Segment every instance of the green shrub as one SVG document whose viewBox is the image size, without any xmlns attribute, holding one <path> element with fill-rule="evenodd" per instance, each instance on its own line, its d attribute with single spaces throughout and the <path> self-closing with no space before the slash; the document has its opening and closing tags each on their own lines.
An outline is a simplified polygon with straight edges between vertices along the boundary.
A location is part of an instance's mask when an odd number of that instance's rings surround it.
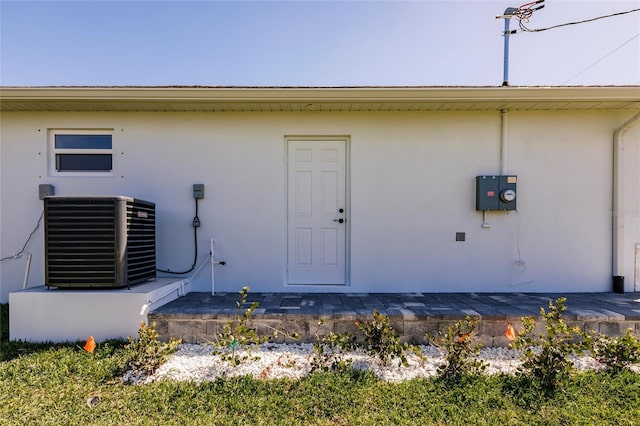
<svg viewBox="0 0 640 426">
<path fill-rule="evenodd" d="M 606 365 L 609 370 L 614 371 L 619 371 L 628 368 L 631 364 L 640 363 L 640 341 L 636 336 L 631 329 L 627 329 L 624 335 L 614 338 L 602 335 L 597 337 L 593 342 L 591 351 L 594 358 L 599 362 Z"/>
<path fill-rule="evenodd" d="M 531 379 L 545 395 L 549 396 L 562 388 L 571 371 L 573 365 L 569 357 L 572 354 L 580 352 L 585 346 L 583 339 L 585 335 L 577 327 L 573 328 L 566 324 L 562 316 L 566 309 L 566 298 L 562 297 L 549 302 L 549 309 L 548 313 L 541 306 L 540 313 L 545 323 L 545 334 L 537 335 L 534 332 L 536 324 L 534 319 L 530 317 L 522 318 L 523 328 L 511 346 L 521 351 L 523 363 L 517 372 Z"/>
<path fill-rule="evenodd" d="M 399 365 L 408 366 L 408 361 L 406 355 L 408 351 L 419 353 L 415 348 L 406 343 L 401 343 L 399 334 L 395 330 L 392 325 L 389 316 L 381 314 L 375 309 L 373 311 L 373 319 L 369 321 L 356 321 L 356 325 L 364 333 L 364 348 L 365 352 L 378 358 L 385 365 L 389 365 L 389 363 L 395 359 L 399 359 Z"/>
<path fill-rule="evenodd" d="M 352 359 L 345 356 L 346 353 L 355 349 L 356 345 L 355 338 L 351 333 L 339 334 L 330 332 L 320 338 L 316 332 L 316 338 L 313 345 L 314 354 L 311 360 L 311 371 L 336 372 L 343 372 L 351 369 L 352 363 Z M 321 328 L 324 324 L 324 320 L 320 320 L 317 327 Z"/>
<path fill-rule="evenodd" d="M 158 367 L 164 363 L 169 355 L 174 353 L 181 341 L 173 338 L 166 342 L 159 341 L 155 322 L 148 326 L 142 321 L 138 333 L 138 339 L 133 339 L 130 335 L 128 338 L 128 344 L 124 346 L 127 353 L 127 368 L 147 375 L 152 374 L 156 371 Z"/>
<path fill-rule="evenodd" d="M 440 351 L 444 353 L 445 363 L 437 369 L 439 377 L 450 383 L 459 383 L 466 377 L 481 373 L 486 367 L 485 363 L 477 358 L 480 352 L 481 344 L 476 341 L 476 330 L 478 319 L 467 316 L 464 320 L 461 320 L 448 327 L 445 333 L 439 334 L 437 338 L 430 337 L 431 341 Z"/>
<path fill-rule="evenodd" d="M 243 361 L 257 358 L 246 355 L 240 356 L 238 349 L 242 348 L 248 351 L 252 345 L 258 345 L 266 342 L 270 340 L 272 336 L 259 336 L 256 328 L 250 326 L 250 320 L 253 313 L 259 306 L 259 302 L 253 302 L 246 308 L 248 293 L 251 288 L 244 286 L 239 293 L 239 299 L 236 303 L 237 309 L 237 314 L 235 319 L 227 322 L 223 327 L 221 332 L 216 335 L 216 340 L 211 344 L 215 347 L 214 354 L 220 356 L 223 361 L 229 361 L 234 365 L 238 365 Z"/>
</svg>

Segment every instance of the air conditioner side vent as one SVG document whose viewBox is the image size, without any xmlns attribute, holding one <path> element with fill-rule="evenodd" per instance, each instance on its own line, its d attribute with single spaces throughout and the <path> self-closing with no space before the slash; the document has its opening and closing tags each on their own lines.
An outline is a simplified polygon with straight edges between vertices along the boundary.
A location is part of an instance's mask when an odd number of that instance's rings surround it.
<svg viewBox="0 0 640 426">
<path fill-rule="evenodd" d="M 52 196 L 44 198 L 45 248 L 45 282 L 47 286 L 72 288 L 115 287 L 123 287 L 156 278 L 155 227 L 155 203 L 121 196 L 107 197 L 78 197 Z"/>
</svg>

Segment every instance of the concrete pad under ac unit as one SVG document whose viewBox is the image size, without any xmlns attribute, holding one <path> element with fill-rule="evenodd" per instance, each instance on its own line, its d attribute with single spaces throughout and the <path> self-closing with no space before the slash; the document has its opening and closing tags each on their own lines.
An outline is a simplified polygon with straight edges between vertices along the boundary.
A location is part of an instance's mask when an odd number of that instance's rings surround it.
<svg viewBox="0 0 640 426">
<path fill-rule="evenodd" d="M 70 342 L 86 340 L 91 335 L 98 342 L 114 338 L 121 338 L 125 339 L 129 336 L 136 337 L 141 321 L 147 323 L 149 311 L 176 299 L 185 293 L 185 284 L 183 279 L 160 278 L 155 281 L 119 289 L 63 289 L 41 286 L 10 293 L 9 298 L 9 336 L 11 340 L 21 340 L 33 342 Z"/>
</svg>

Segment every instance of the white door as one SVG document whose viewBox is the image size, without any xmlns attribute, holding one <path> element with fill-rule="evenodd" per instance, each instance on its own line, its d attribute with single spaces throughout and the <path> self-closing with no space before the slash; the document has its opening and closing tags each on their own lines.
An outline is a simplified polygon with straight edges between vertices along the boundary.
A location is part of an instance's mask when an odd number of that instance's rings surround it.
<svg viewBox="0 0 640 426">
<path fill-rule="evenodd" d="M 288 284 L 346 285 L 346 230 L 347 226 L 346 195 L 346 140 L 288 140 L 288 210 L 287 219 L 288 247 Z"/>
</svg>

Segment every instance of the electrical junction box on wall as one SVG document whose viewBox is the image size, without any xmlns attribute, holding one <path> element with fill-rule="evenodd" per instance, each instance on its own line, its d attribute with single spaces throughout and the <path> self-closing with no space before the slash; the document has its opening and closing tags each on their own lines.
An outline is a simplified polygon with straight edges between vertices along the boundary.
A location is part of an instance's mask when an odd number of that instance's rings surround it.
<svg viewBox="0 0 640 426">
<path fill-rule="evenodd" d="M 482 211 L 497 210 L 516 210 L 517 180 L 517 176 L 510 175 L 506 176 L 476 176 L 476 210 Z"/>
<path fill-rule="evenodd" d="M 193 193 L 194 199 L 203 199 L 204 197 L 204 184 L 193 184 Z"/>
</svg>

